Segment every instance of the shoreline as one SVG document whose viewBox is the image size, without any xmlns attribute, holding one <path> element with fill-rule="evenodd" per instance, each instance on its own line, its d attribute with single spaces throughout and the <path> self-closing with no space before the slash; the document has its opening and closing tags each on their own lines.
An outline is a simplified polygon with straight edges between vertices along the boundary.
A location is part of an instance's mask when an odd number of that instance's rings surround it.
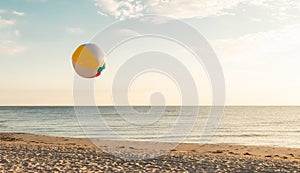
<svg viewBox="0 0 300 173">
<path fill-rule="evenodd" d="M 230 155 L 243 156 L 259 158 L 270 158 L 287 160 L 291 160 L 300 161 L 300 148 L 292 148 L 272 146 L 257 146 L 245 145 L 227 144 L 223 143 L 219 144 L 205 144 L 201 145 L 194 143 L 183 143 L 171 145 L 173 143 L 163 142 L 176 147 L 170 150 L 170 152 L 187 152 L 203 154 L 209 154 Z M 54 145 L 73 146 L 89 148 L 97 149 L 101 150 L 101 148 L 97 147 L 90 139 L 86 138 L 59 137 L 55 136 L 38 135 L 34 134 L 24 133 L 12 133 L 0 132 L 0 144 L 6 143 L 13 144 L 45 145 Z M 157 144 L 162 142 L 131 141 L 120 141 L 106 140 L 104 141 L 100 141 L 104 144 L 109 144 L 116 147 L 117 144 L 121 144 L 129 147 L 138 143 L 138 146 L 152 145 Z"/>
<path fill-rule="evenodd" d="M 100 148 L 96 147 L 88 138 L 81 138 L 55 137 L 22 133 L 0 133 L 0 144 L 1 148 L 0 161 L 0 172 L 10 170 L 14 172 L 34 170 L 48 170 L 55 171 L 54 168 L 66 171 L 95 171 L 100 170 L 118 172 L 133 170 L 151 171 L 156 170 L 161 171 L 173 169 L 179 171 L 184 171 L 199 170 L 211 172 L 224 171 L 252 170 L 256 168 L 261 171 L 274 167 L 273 172 L 275 169 L 287 169 L 289 171 L 300 171 L 300 148 L 291 148 L 260 146 L 249 146 L 225 144 L 206 144 L 202 145 L 189 143 L 180 144 L 170 151 L 167 147 L 165 152 L 160 156 L 144 160 L 138 160 L 132 161 L 116 157 L 106 152 L 113 153 L 112 150 L 122 154 L 140 152 L 146 153 L 157 150 L 162 143 L 152 142 L 114 141 L 100 141 Z M 92 165 L 86 164 L 82 170 L 72 162 L 73 158 L 68 156 L 70 154 L 75 158 L 80 156 L 82 162 L 87 161 Z M 39 155 L 46 152 L 53 153 L 58 156 L 58 161 L 48 155 Z M 48 157 L 52 158 L 51 164 L 47 165 L 47 161 L 39 163 L 38 160 L 49 159 Z M 140 166 L 127 167 L 125 163 L 132 163 L 139 164 Z M 171 143 L 164 143 L 163 147 L 168 146 L 176 146 Z M 14 152 L 18 159 L 10 158 Z M 103 164 L 102 159 L 108 159 L 107 164 Z M 122 165 L 116 166 L 111 163 L 122 163 Z M 162 161 L 170 164 L 166 168 Z M 153 169 L 151 165 L 157 165 L 158 168 Z M 148 168 L 146 163 L 153 161 Z M 64 157 L 68 163 L 58 164 L 64 162 Z M 17 167 L 12 166 L 18 162 Z M 105 150 L 108 146 L 111 150 Z M 147 148 L 147 150 L 141 150 L 141 148 Z M 88 159 L 91 155 L 95 157 Z M 23 165 L 25 159 L 27 164 Z"/>
</svg>

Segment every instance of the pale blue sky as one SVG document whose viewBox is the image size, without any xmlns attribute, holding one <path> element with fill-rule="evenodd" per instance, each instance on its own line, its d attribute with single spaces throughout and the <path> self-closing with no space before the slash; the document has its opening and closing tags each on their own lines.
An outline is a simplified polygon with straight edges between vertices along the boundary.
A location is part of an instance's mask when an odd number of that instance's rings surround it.
<svg viewBox="0 0 300 173">
<path fill-rule="evenodd" d="M 0 96 L 0 105 L 73 105 L 72 93 L 74 72 L 71 63 L 71 54 L 79 44 L 89 41 L 95 33 L 113 22 L 131 17 L 136 17 L 148 14 L 166 15 L 180 19 L 194 27 L 207 38 L 215 50 L 223 67 L 227 90 L 227 104 L 240 105 L 264 105 L 268 104 L 275 105 L 298 105 L 300 96 L 298 75 L 300 71 L 298 67 L 300 55 L 300 2 L 296 0 L 226 0 L 222 1 L 214 0 L 175 0 L 171 1 L 149 0 L 118 1 L 114 0 L 1 0 L 0 4 L 0 71 L 1 75 Z M 147 104 L 145 93 L 146 87 L 140 84 L 132 96 L 140 99 L 133 99 L 133 104 Z M 111 104 L 108 84 L 101 88 L 100 83 L 97 87 L 98 91 L 104 93 L 105 97 L 99 98 L 99 104 Z M 204 104 L 210 103 L 210 95 L 203 96 Z M 176 104 L 177 102 L 171 98 L 170 104 Z M 116 67 L 118 60 L 110 64 Z M 202 90 L 209 93 L 209 87 Z M 111 56 L 118 57 L 119 53 Z M 207 86 L 204 81 L 202 86 Z M 170 45 L 169 49 L 175 47 Z M 112 76 L 107 74 L 107 78 Z M 165 95 L 173 95 L 169 93 Z"/>
</svg>

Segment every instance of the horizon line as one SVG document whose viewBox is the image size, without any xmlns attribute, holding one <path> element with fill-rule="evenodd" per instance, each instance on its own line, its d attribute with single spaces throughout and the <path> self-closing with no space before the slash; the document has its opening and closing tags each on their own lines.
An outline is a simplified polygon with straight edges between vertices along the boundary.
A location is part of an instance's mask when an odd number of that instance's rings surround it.
<svg viewBox="0 0 300 173">
<path fill-rule="evenodd" d="M 239 104 L 223 105 L 209 105 L 205 104 L 201 105 L 145 105 L 141 104 L 143 105 L 0 105 L 0 107 L 91 107 L 95 106 L 100 107 L 128 107 L 132 106 L 137 107 L 143 107 L 147 106 L 152 107 L 152 106 L 157 107 L 161 107 L 165 106 L 170 107 L 176 107 L 185 106 L 189 107 L 196 106 L 200 106 L 213 107 L 213 106 L 217 107 L 221 106 L 228 107 L 242 107 L 246 106 L 259 107 L 283 107 L 281 106 L 288 107 L 296 107 L 300 106 L 300 104 L 298 105 L 289 105 L 285 104 L 279 105 L 280 104 L 272 105 L 263 104 L 259 105 L 251 104 L 245 105 L 247 104 L 243 104 L 237 105 Z"/>
</svg>

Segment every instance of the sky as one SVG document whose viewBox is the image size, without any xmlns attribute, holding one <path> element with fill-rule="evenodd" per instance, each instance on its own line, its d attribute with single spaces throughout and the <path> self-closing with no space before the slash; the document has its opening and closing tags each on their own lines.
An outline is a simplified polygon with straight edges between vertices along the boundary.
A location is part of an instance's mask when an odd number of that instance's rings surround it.
<svg viewBox="0 0 300 173">
<path fill-rule="evenodd" d="M 133 17 L 140 17 L 150 14 L 169 16 L 185 22 L 199 31 L 209 42 L 215 51 L 223 68 L 226 85 L 226 105 L 300 105 L 300 81 L 298 77 L 300 60 L 300 0 L 151 0 L 126 0 L 122 1 L 112 0 L 2 0 L 0 4 L 0 101 L 0 105 L 73 105 L 73 81 L 75 73 L 72 66 L 71 55 L 78 45 L 88 42 L 98 31 L 115 22 Z M 180 104 L 180 91 L 171 80 L 162 75 L 149 73 L 137 79 L 130 89 L 130 103 L 140 105 L 149 104 L 149 98 L 152 92 L 161 91 L 170 105 Z M 183 63 L 190 68 L 196 82 L 200 95 L 201 104 L 211 104 L 211 92 L 208 80 L 203 69 L 197 70 L 193 66 L 192 56 L 185 50 L 174 43 L 159 41 L 160 45 L 153 45 L 154 39 L 146 38 L 130 42 L 127 46 L 140 50 L 149 48 L 157 50 L 165 49 L 183 57 Z M 117 52 L 111 54 L 107 59 L 109 66 L 103 77 L 96 80 L 95 89 L 96 100 L 98 105 L 113 105 L 111 86 L 113 79 L 113 73 L 124 60 L 119 56 L 130 57 L 131 51 L 126 50 L 126 45 L 120 47 Z M 148 86 L 154 80 L 165 81 L 149 87 Z M 144 46 L 139 46 L 142 41 Z"/>
</svg>

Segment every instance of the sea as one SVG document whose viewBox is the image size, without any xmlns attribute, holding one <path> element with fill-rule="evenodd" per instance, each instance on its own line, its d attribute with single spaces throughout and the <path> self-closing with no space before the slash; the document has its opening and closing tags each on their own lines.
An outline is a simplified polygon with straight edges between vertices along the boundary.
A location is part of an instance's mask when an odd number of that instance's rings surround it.
<svg viewBox="0 0 300 173">
<path fill-rule="evenodd" d="M 128 107 L 124 106 L 116 107 L 110 106 L 88 107 L 58 106 L 40 106 L 36 107 L 28 106 L 2 106 L 0 109 L 0 132 L 9 132 L 26 133 L 55 136 L 82 138 L 91 138 L 117 140 L 120 139 L 124 140 L 147 141 L 156 140 L 165 142 L 206 143 L 216 144 L 223 143 L 229 144 L 250 145 L 277 146 L 295 148 L 300 148 L 300 107 L 292 106 L 226 106 L 222 115 L 211 115 L 211 109 L 212 108 L 207 106 L 187 107 L 172 106 L 164 107 L 154 107 L 144 106 Z M 208 123 L 211 116 L 215 117 L 216 121 Z"/>
</svg>

